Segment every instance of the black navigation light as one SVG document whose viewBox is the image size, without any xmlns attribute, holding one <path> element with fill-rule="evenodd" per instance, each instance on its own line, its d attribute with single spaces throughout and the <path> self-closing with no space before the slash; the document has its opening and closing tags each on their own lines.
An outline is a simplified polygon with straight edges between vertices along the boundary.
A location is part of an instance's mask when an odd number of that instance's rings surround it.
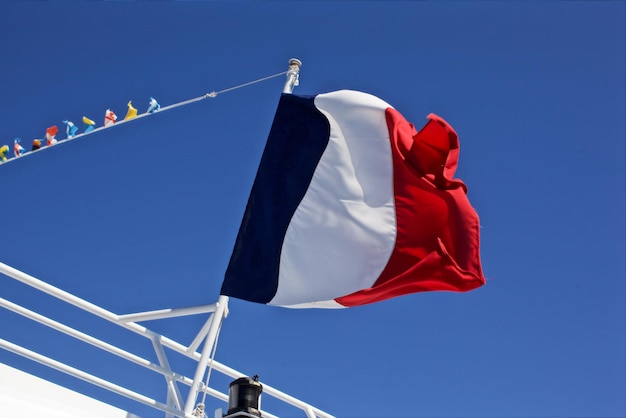
<svg viewBox="0 0 626 418">
<path fill-rule="evenodd" d="M 241 416 L 247 416 L 262 417 L 260 410 L 260 396 L 262 392 L 262 386 L 258 381 L 258 376 L 255 375 L 253 378 L 247 377 L 238 378 L 231 383 L 229 387 L 229 395 L 228 408 L 227 416 L 242 412 Z"/>
</svg>

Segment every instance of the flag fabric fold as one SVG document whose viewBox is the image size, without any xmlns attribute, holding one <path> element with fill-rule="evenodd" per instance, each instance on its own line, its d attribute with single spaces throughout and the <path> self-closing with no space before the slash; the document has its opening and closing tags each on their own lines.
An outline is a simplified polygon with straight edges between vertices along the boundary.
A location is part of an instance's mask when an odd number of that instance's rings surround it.
<svg viewBox="0 0 626 418">
<path fill-rule="evenodd" d="M 59 131 L 57 126 L 53 124 L 53 126 L 47 128 L 46 131 L 46 142 L 48 146 L 49 146 L 53 145 L 57 143 L 57 141 L 55 137 L 58 132 Z"/>
<path fill-rule="evenodd" d="M 84 133 L 87 133 L 95 129 L 96 122 L 84 116 L 83 116 L 82 120 L 84 125 L 85 125 Z"/>
<path fill-rule="evenodd" d="M 67 139 L 72 138 L 77 134 L 78 128 L 74 123 L 68 120 L 64 120 L 63 123 L 66 124 L 66 131 Z"/>
<path fill-rule="evenodd" d="M 112 125 L 116 123 L 117 117 L 115 113 L 111 110 L 107 109 L 105 113 L 104 126 L 105 127 L 111 126 Z"/>
<path fill-rule="evenodd" d="M 0 146 L 0 158 L 1 160 L 6 162 L 8 160 L 7 155 L 9 152 L 9 146 L 7 145 L 4 145 Z"/>
<path fill-rule="evenodd" d="M 150 98 L 149 103 L 149 107 L 147 110 L 148 113 L 154 113 L 160 110 L 160 105 L 155 98 L 151 97 Z"/>
<path fill-rule="evenodd" d="M 21 156 L 25 151 L 25 149 L 20 145 L 21 139 L 22 138 L 15 138 L 14 141 L 14 156 L 17 157 Z"/>
<path fill-rule="evenodd" d="M 133 107 L 132 102 L 133 101 L 129 101 L 127 104 L 128 109 L 125 117 L 124 120 L 129 120 L 134 118 L 137 117 L 138 112 L 136 108 Z"/>
<path fill-rule="evenodd" d="M 453 177 L 458 163 L 459 142 L 457 134 L 446 121 L 432 113 L 419 133 L 396 109 L 379 98 L 362 92 L 344 90 L 313 96 L 282 95 L 252 189 L 222 286 L 221 294 L 254 302 L 290 307 L 340 308 L 367 304 L 415 292 L 440 290 L 467 291 L 485 284 L 479 252 L 479 218 L 466 197 L 467 189 L 463 182 Z"/>
</svg>

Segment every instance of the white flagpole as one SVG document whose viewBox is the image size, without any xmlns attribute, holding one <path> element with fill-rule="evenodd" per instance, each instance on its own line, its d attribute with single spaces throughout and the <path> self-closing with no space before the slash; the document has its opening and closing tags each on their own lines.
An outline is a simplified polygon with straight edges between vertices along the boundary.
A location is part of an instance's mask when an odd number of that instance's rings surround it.
<svg viewBox="0 0 626 418">
<path fill-rule="evenodd" d="M 301 61 L 295 58 L 291 58 L 289 62 L 289 69 L 286 74 L 287 80 L 283 89 L 283 93 L 292 94 L 294 87 L 299 85 L 299 70 L 302 63 Z"/>
<path fill-rule="evenodd" d="M 190 415 L 195 409 L 197 398 L 203 384 L 203 380 L 210 358 L 210 354 L 215 344 L 216 338 L 223 319 L 227 316 L 228 296 L 220 295 L 217 303 L 212 321 L 201 353 L 201 357 L 198 363 L 194 377 L 185 405 L 184 412 Z M 294 87 L 299 84 L 299 69 L 302 64 L 300 60 L 293 58 L 289 60 L 289 68 L 286 74 L 287 79 L 283 89 L 283 93 L 291 94 Z"/>
<path fill-rule="evenodd" d="M 191 414 L 195 408 L 198 395 L 203 384 L 203 380 L 210 358 L 210 354 L 215 344 L 218 332 L 222 322 L 227 314 L 228 297 L 220 294 L 214 314 L 213 320 L 211 324 L 201 353 L 201 357 L 198 363 L 191 388 L 186 402 L 184 412 L 187 414 Z M 287 79 L 283 89 L 283 93 L 291 94 L 294 87 L 299 84 L 299 69 L 302 64 L 300 60 L 293 58 L 289 60 L 289 68 L 286 74 Z"/>
</svg>

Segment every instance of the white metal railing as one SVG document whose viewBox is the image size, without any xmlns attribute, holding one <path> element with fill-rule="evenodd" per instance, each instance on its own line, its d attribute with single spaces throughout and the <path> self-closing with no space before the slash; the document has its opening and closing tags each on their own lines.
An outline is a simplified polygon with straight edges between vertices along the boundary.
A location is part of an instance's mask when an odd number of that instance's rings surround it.
<svg viewBox="0 0 626 418">
<path fill-rule="evenodd" d="M 30 359 L 165 413 L 167 417 L 197 418 L 194 412 L 200 394 L 205 394 L 221 401 L 228 402 L 228 395 L 204 384 L 203 379 L 210 362 L 212 369 L 228 377 L 235 378 L 244 377 L 244 374 L 212 359 L 211 354 L 222 322 L 228 313 L 228 298 L 222 295 L 215 304 L 175 309 L 170 309 L 122 315 L 118 315 L 0 262 L 0 273 L 76 307 L 85 312 L 92 314 L 149 340 L 154 348 L 159 364 L 155 364 L 149 360 L 10 301 L 0 297 L 0 306 L 21 316 L 64 334 L 163 376 L 166 383 L 167 402 L 164 403 L 31 350 L 0 338 L 0 348 Z M 212 313 L 189 346 L 184 345 L 136 323 L 135 322 L 198 314 Z M 263 383 L 263 393 L 301 410 L 309 418 L 333 418 L 333 416 L 283 392 Z M 195 374 L 193 378 L 174 372 L 171 368 L 164 347 L 197 362 Z M 189 386 L 190 390 L 186 402 L 182 396 L 178 384 Z M 261 411 L 264 418 L 276 418 L 276 416 L 266 411 Z M 202 353 L 196 350 L 204 342 Z"/>
</svg>

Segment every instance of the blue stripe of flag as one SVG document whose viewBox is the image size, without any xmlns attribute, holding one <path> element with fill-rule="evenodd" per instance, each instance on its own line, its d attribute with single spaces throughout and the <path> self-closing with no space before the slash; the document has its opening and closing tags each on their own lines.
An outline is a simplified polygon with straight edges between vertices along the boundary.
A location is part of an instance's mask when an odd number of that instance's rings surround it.
<svg viewBox="0 0 626 418">
<path fill-rule="evenodd" d="M 276 293 L 278 286 L 280 255 L 284 238 L 292 217 L 307 191 L 318 163 L 329 142 L 330 128 L 328 120 L 314 105 L 314 96 L 298 96 L 282 94 L 247 205 L 221 290 L 220 294 L 259 303 L 269 303 Z"/>
</svg>

